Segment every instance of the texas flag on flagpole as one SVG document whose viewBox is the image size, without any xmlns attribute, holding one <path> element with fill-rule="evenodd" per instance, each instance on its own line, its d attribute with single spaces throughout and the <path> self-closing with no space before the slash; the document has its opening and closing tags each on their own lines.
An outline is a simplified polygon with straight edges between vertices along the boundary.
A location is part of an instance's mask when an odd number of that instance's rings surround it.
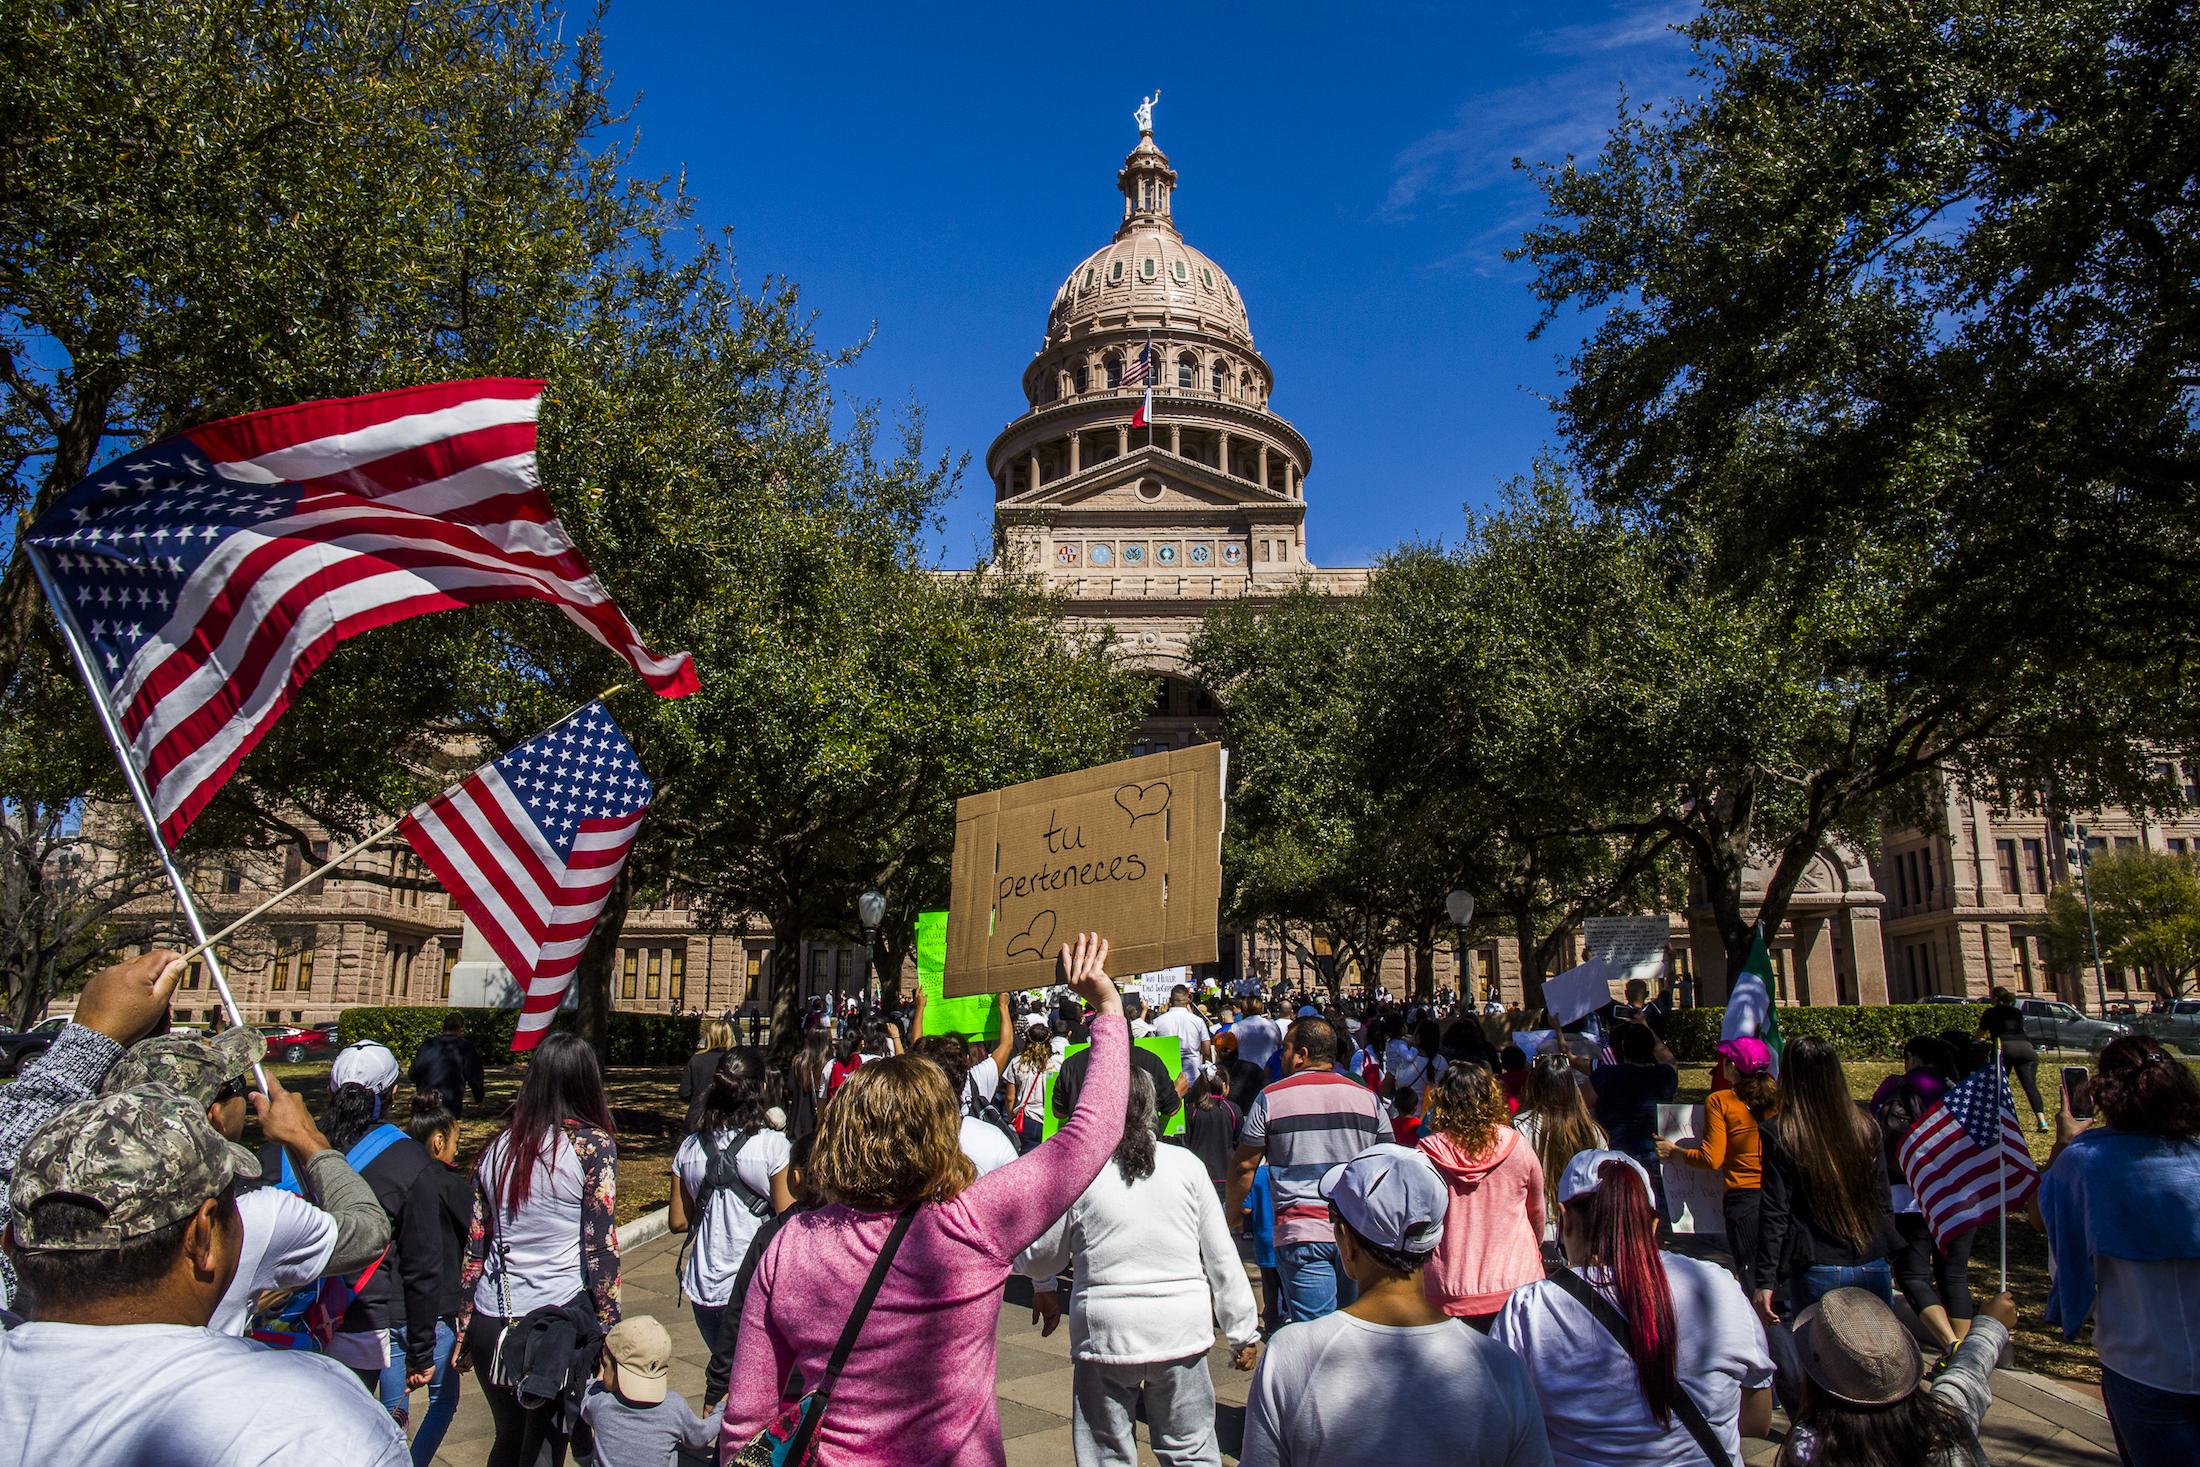
<svg viewBox="0 0 2200 1467">
<path fill-rule="evenodd" d="M 1144 385 L 1144 395 L 1140 406 L 1135 410 L 1131 427 L 1151 426 L 1154 394 L 1154 378 L 1151 334 L 1136 358 L 1125 371 L 1123 381 L 1126 386 Z"/>
</svg>

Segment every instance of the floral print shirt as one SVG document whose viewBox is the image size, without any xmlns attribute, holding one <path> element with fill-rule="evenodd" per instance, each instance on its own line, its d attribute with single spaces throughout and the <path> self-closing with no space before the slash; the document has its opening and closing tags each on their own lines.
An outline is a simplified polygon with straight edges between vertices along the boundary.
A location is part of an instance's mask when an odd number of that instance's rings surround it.
<svg viewBox="0 0 2200 1467">
<path fill-rule="evenodd" d="M 600 1323 L 606 1331 L 620 1321 L 620 1267 L 615 1217 L 616 1187 L 616 1144 L 614 1138 L 594 1126 L 569 1120 L 564 1133 L 582 1168 L 583 1194 L 579 1247 L 583 1280 Z M 462 1307 L 458 1329 L 462 1339 L 471 1320 L 473 1290 L 484 1271 L 489 1250 L 493 1202 L 491 1181 L 478 1166 L 474 1174 L 474 1198 L 461 1291 Z"/>
</svg>

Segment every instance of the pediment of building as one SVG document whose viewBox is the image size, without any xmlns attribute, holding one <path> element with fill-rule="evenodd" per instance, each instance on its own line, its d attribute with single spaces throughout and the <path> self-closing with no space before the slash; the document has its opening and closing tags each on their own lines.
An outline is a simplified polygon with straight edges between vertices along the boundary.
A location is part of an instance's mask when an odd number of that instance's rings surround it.
<svg viewBox="0 0 2200 1467">
<path fill-rule="evenodd" d="M 1126 510 L 1145 512 L 1261 506 L 1297 508 L 1297 500 L 1156 446 L 1138 446 L 1131 451 L 999 502 L 998 509 L 1006 511 L 1060 508 Z"/>
</svg>

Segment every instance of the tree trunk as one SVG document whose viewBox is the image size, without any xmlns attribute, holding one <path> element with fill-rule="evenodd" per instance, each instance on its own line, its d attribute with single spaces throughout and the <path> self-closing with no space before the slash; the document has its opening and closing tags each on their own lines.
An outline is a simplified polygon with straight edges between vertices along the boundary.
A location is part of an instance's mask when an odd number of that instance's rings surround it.
<svg viewBox="0 0 2200 1467">
<path fill-rule="evenodd" d="M 576 1025 L 579 1036 L 594 1049 L 601 1064 L 609 1066 L 609 1020 L 612 1008 L 612 982 L 617 963 L 619 939 L 630 904 L 633 887 L 631 868 L 623 868 L 591 932 L 574 979 L 576 986 Z"/>
<path fill-rule="evenodd" d="M 1432 929 L 1423 929 L 1416 937 L 1413 949 L 1413 991 L 1415 999 L 1423 1003 L 1433 1002 L 1435 994 L 1435 941 Z"/>
<path fill-rule="evenodd" d="M 1538 936 L 1532 913 L 1524 904 L 1513 912 L 1522 990 L 1521 1008 L 1531 1015 L 1543 1007 L 1544 951 Z"/>
<path fill-rule="evenodd" d="M 768 975 L 769 984 L 770 1044 L 776 1048 L 788 1036 L 795 1033 L 801 1017 L 800 989 L 802 933 L 800 919 L 783 911 L 771 917 L 773 947 Z"/>
</svg>

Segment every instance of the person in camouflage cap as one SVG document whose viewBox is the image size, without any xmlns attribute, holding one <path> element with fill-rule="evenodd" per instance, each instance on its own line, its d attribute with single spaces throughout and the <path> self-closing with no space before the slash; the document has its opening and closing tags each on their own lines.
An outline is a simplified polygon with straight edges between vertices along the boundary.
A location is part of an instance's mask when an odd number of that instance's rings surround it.
<svg viewBox="0 0 2200 1467">
<path fill-rule="evenodd" d="M 213 1036 L 172 1033 L 146 1038 L 130 1048 L 108 1074 L 101 1089 L 106 1093 L 149 1087 L 197 1100 L 203 1108 L 235 1101 L 238 1126 L 221 1128 L 233 1141 L 241 1133 L 245 1080 L 267 1052 L 264 1038 L 252 1028 L 237 1026 Z"/>
<path fill-rule="evenodd" d="M 40 1270 L 35 1255 L 57 1252 L 114 1251 L 173 1228 L 215 1203 L 207 1221 L 214 1234 L 226 1233 L 227 1258 L 220 1270 L 224 1287 L 235 1264 L 235 1213 L 228 1194 L 237 1178 L 257 1179 L 261 1168 L 252 1153 L 220 1136 L 194 1099 L 154 1088 L 119 1090 L 67 1108 L 30 1137 L 22 1153 L 8 1191 L 13 1220 L 9 1240 L 28 1276 Z M 33 1297 L 47 1302 L 34 1284 Z"/>
</svg>

